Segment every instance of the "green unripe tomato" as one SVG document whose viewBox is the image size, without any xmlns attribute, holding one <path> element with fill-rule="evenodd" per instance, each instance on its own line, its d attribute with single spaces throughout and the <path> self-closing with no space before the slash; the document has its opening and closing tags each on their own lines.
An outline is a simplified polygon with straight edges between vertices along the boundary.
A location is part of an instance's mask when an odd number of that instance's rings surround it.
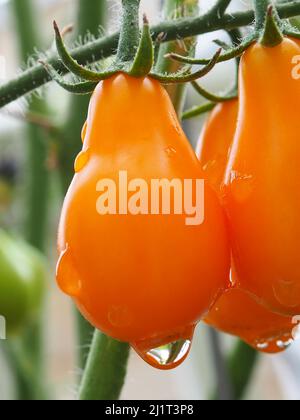
<svg viewBox="0 0 300 420">
<path fill-rule="evenodd" d="M 6 321 L 7 333 L 10 334 L 17 332 L 21 328 L 29 323 L 37 314 L 40 309 L 46 284 L 46 271 L 44 259 L 40 253 L 24 242 L 19 240 L 13 239 L 0 229 L 0 315 L 5 317 Z"/>
</svg>

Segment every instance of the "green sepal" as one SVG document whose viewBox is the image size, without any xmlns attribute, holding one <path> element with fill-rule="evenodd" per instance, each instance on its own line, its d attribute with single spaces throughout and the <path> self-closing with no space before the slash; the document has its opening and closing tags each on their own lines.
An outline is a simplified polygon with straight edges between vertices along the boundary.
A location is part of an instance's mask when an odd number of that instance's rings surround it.
<svg viewBox="0 0 300 420">
<path fill-rule="evenodd" d="M 277 18 L 277 12 L 274 12 L 274 8 L 273 5 L 270 5 L 267 11 L 265 23 L 263 31 L 260 37 L 259 42 L 263 45 L 267 47 L 274 47 L 280 44 L 283 40 L 283 34 L 282 29 L 280 26 L 280 22 Z"/>
<path fill-rule="evenodd" d="M 93 92 L 96 87 L 98 83 L 99 82 L 86 82 L 74 83 L 66 82 L 63 77 L 60 76 L 57 72 L 50 64 L 40 60 L 40 62 L 45 68 L 52 79 L 63 88 L 67 91 L 71 93 L 85 95 L 83 94 L 88 94 Z"/>
<path fill-rule="evenodd" d="M 209 92 L 201 86 L 200 86 L 198 82 L 194 81 L 193 83 L 192 81 L 192 85 L 197 92 L 203 97 L 208 100 L 213 102 L 216 103 L 226 102 L 234 99 L 238 97 L 238 93 L 236 89 L 233 91 L 225 95 L 216 95 Z"/>
<path fill-rule="evenodd" d="M 208 74 L 215 66 L 218 62 L 222 49 L 219 49 L 213 57 L 206 66 L 197 71 L 193 73 L 183 71 L 178 73 L 172 74 L 168 74 L 150 73 L 150 77 L 157 80 L 163 84 L 184 83 L 192 82 Z"/>
<path fill-rule="evenodd" d="M 53 24 L 55 32 L 56 45 L 59 56 L 63 63 L 66 68 L 71 72 L 77 76 L 85 80 L 98 82 L 106 79 L 111 77 L 115 73 L 114 69 L 103 72 L 95 72 L 84 67 L 79 64 L 69 53 L 64 43 L 58 26 L 55 20 Z"/>
<path fill-rule="evenodd" d="M 218 63 L 225 62 L 240 56 L 258 39 L 258 35 L 259 34 L 255 33 L 250 36 L 244 39 L 244 41 L 238 46 L 230 49 L 220 55 L 218 59 Z M 172 53 L 166 55 L 166 57 L 176 61 L 191 65 L 205 65 L 209 63 L 209 60 L 205 59 L 199 59 L 191 57 L 182 56 L 177 54 Z"/>
<path fill-rule="evenodd" d="M 194 107 L 185 111 L 181 116 L 182 120 L 185 120 L 193 118 L 204 114 L 214 109 L 217 104 L 212 102 L 209 102 L 202 105 Z"/>
<path fill-rule="evenodd" d="M 144 14 L 143 29 L 139 46 L 131 69 L 129 72 L 130 75 L 136 77 L 142 77 L 147 75 L 151 72 L 154 62 L 154 48 L 150 30 L 148 18 Z"/>
</svg>

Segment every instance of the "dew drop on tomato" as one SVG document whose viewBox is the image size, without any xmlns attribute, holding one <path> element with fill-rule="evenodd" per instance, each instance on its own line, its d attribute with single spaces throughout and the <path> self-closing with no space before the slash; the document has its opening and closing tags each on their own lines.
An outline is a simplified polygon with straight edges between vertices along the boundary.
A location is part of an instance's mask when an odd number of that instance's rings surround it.
<svg viewBox="0 0 300 420">
<path fill-rule="evenodd" d="M 75 268 L 70 253 L 68 245 L 65 250 L 61 254 L 58 261 L 56 271 L 56 276 L 57 282 L 60 288 L 68 295 L 72 297 L 76 297 L 79 295 L 82 286 L 80 278 Z"/>
<path fill-rule="evenodd" d="M 74 168 L 76 173 L 77 173 L 84 169 L 88 162 L 90 157 L 90 155 L 89 151 L 83 151 L 79 153 L 75 161 L 75 163 Z"/>
<path fill-rule="evenodd" d="M 230 186 L 231 193 L 236 202 L 242 203 L 246 201 L 249 199 L 254 189 L 254 179 L 252 175 L 245 175 L 240 173 L 236 171 L 232 171 L 231 173 L 231 177 Z"/>
<path fill-rule="evenodd" d="M 262 353 L 271 354 L 277 354 L 283 352 L 288 349 L 293 342 L 293 340 L 289 334 L 288 334 L 281 337 L 279 337 L 269 340 L 264 341 L 266 342 L 260 341 L 256 342 L 251 344 L 252 343 L 248 343 L 254 348 Z"/>
<path fill-rule="evenodd" d="M 153 367 L 162 370 L 168 370 L 176 368 L 186 360 L 191 348 L 194 330 L 195 326 L 192 327 L 188 327 L 181 336 L 167 343 L 161 344 L 155 341 L 147 340 L 132 344 L 134 349 L 143 360 Z M 163 342 L 166 340 L 161 340 L 159 341 Z"/>
</svg>

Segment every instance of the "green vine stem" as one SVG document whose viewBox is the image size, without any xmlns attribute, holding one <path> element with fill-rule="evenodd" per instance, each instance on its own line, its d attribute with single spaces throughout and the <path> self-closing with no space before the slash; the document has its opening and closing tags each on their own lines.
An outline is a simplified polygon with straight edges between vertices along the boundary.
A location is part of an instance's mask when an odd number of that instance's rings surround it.
<svg viewBox="0 0 300 420">
<path fill-rule="evenodd" d="M 151 28 L 152 37 L 155 41 L 158 37 L 162 37 L 165 42 L 175 40 L 179 38 L 185 38 L 215 31 L 221 29 L 228 30 L 243 26 L 251 25 L 254 19 L 254 11 L 247 11 L 230 14 L 225 14 L 221 17 L 210 12 L 203 16 L 192 18 L 181 19 L 180 21 L 165 21 Z M 43 66 L 38 64 L 14 79 L 0 87 L 0 108 L 42 86 L 51 80 L 51 78 Z M 72 56 L 82 65 L 89 64 L 110 56 L 114 54 L 118 44 L 119 34 L 115 33 L 106 37 L 88 43 L 72 51 Z M 290 1 L 290 2 L 278 5 L 277 10 L 280 18 L 284 19 L 300 15 L 300 1 Z M 67 71 L 56 56 L 49 59 L 50 64 L 57 70 L 64 75 Z"/>
<path fill-rule="evenodd" d="M 208 330 L 210 338 L 211 350 L 212 359 L 214 367 L 216 379 L 216 397 L 212 399 L 221 400 L 232 400 L 233 396 L 233 388 L 226 359 L 224 356 L 224 354 L 222 346 L 220 333 L 214 329 L 209 327 L 209 330 Z"/>
<path fill-rule="evenodd" d="M 182 117 L 181 115 L 182 120 L 187 120 L 204 114 L 213 110 L 217 104 L 218 103 L 212 102 L 208 102 L 204 104 L 201 104 L 203 105 L 193 107 L 183 112 Z"/>
<path fill-rule="evenodd" d="M 87 117 L 87 110 L 89 105 L 90 97 L 83 95 L 73 95 L 70 101 L 66 121 L 61 129 L 63 140 L 60 144 L 59 153 L 59 162 L 60 176 L 63 193 L 65 195 L 74 174 L 74 161 L 82 146 L 81 137 L 81 131 Z M 82 0 L 77 1 L 78 6 L 76 31 L 74 38 L 84 37 L 88 31 L 93 37 L 97 37 L 99 33 L 99 29 L 105 27 L 106 17 L 106 6 L 104 0 L 94 0 L 92 1 Z M 81 370 L 85 366 L 88 354 L 88 348 L 92 340 L 94 329 L 76 309 L 76 319 L 78 343 L 78 363 Z"/>
<path fill-rule="evenodd" d="M 229 6 L 231 2 L 231 0 L 218 0 L 216 4 L 215 5 L 212 10 L 219 16 L 223 16 Z"/>
<path fill-rule="evenodd" d="M 32 125 L 28 125 L 27 129 L 28 147 L 28 166 L 27 195 L 28 203 L 27 207 L 26 233 L 27 239 L 32 245 L 41 250 L 44 251 L 47 222 L 47 204 L 49 180 L 49 172 L 47 168 L 48 148 L 49 143 L 45 138 L 45 132 L 39 127 Z M 12 4 L 17 30 L 21 62 L 26 62 L 35 49 L 40 43 L 40 35 L 37 31 L 37 26 L 34 20 L 35 14 L 31 0 L 13 0 Z M 29 103 L 28 110 L 29 112 L 41 115 L 48 115 L 48 110 L 45 101 L 36 97 L 32 97 Z"/>
<path fill-rule="evenodd" d="M 159 53 L 156 66 L 156 71 L 160 73 L 175 73 L 180 70 L 182 64 L 166 59 L 166 54 L 173 52 L 193 54 L 195 51 L 195 38 L 192 37 L 180 42 L 179 40 L 162 44 L 159 49 Z M 163 13 L 166 20 L 179 19 L 196 16 L 199 12 L 198 0 L 165 0 Z M 182 111 L 184 106 L 187 87 L 183 84 L 181 85 L 173 85 L 165 86 L 168 92 L 178 116 L 181 118 Z"/>
<path fill-rule="evenodd" d="M 238 341 L 238 342 L 232 353 L 230 355 L 228 359 L 228 369 L 231 379 L 233 390 L 233 396 L 234 400 L 240 400 L 244 398 L 245 394 L 253 375 L 259 355 L 259 353 L 251 347 L 242 341 Z"/>
<path fill-rule="evenodd" d="M 128 63 L 133 61 L 135 57 L 139 44 L 140 37 L 139 22 L 139 12 L 140 0 L 122 0 L 123 15 L 122 18 L 122 28 L 120 33 L 120 37 L 116 60 L 121 63 Z"/>
<path fill-rule="evenodd" d="M 265 23 L 268 8 L 271 3 L 271 0 L 254 0 L 255 18 L 255 22 L 256 30 L 259 31 L 263 30 Z"/>
<path fill-rule="evenodd" d="M 49 172 L 47 168 L 48 149 L 49 143 L 47 136 L 42 128 L 28 123 L 27 128 L 28 150 L 26 163 L 28 170 L 25 172 L 29 175 L 27 181 L 27 197 L 28 201 L 27 208 L 26 232 L 27 240 L 34 246 L 44 252 L 47 229 L 47 212 L 48 204 Z M 27 385 L 27 396 L 31 390 L 31 399 L 37 399 L 44 394 L 43 389 L 45 380 L 44 369 L 44 358 L 42 334 L 41 319 L 36 319 L 35 323 L 20 337 L 22 350 L 22 354 L 27 358 L 27 364 L 34 366 L 33 372 L 35 380 Z M 34 47 L 39 45 L 40 35 L 37 31 L 37 26 L 34 19 L 35 15 L 33 5 L 31 0 L 12 0 L 11 5 L 16 22 L 21 61 L 26 62 L 29 56 L 34 51 Z M 44 115 L 48 115 L 48 109 L 44 100 L 36 97 L 32 97 L 27 110 L 35 114 Z M 31 380 L 24 375 L 23 380 L 22 389 L 26 388 L 24 381 Z M 21 378 L 21 374 L 17 377 Z"/>
<path fill-rule="evenodd" d="M 79 400 L 115 400 L 119 399 L 124 384 L 126 373 L 126 368 L 129 355 L 129 345 L 126 343 L 122 343 L 112 339 L 97 331 L 96 330 L 91 348 L 86 367 L 79 392 Z"/>
</svg>

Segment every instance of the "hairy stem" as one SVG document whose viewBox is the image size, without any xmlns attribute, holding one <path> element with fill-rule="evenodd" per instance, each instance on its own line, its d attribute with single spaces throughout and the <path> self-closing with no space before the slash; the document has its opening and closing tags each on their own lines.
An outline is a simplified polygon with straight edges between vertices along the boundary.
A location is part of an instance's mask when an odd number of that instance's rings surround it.
<svg viewBox="0 0 300 420">
<path fill-rule="evenodd" d="M 257 32 L 258 31 L 262 30 L 264 28 L 267 11 L 269 4 L 270 6 L 271 0 L 254 0 L 255 18 L 255 23 Z"/>
<path fill-rule="evenodd" d="M 178 21 L 165 21 L 151 28 L 151 32 L 154 40 L 163 35 L 164 42 L 175 40 L 178 38 L 187 38 L 201 34 L 215 31 L 221 29 L 228 30 L 252 24 L 254 17 L 254 11 L 232 13 L 221 16 L 207 14 L 199 17 L 182 19 Z M 37 65 L 0 87 L 0 108 L 42 86 L 51 80 L 50 76 L 42 65 Z M 120 35 L 116 33 L 111 35 L 86 44 L 73 50 L 72 55 L 82 65 L 98 61 L 115 53 Z M 292 1 L 277 6 L 278 13 L 281 18 L 288 18 L 300 15 L 300 1 Z M 61 61 L 55 56 L 49 59 L 51 65 L 63 74 L 67 72 L 60 62 Z"/>
<path fill-rule="evenodd" d="M 126 343 L 121 343 L 106 336 L 98 331 L 96 331 L 94 337 L 90 353 L 88 359 L 86 369 L 84 373 L 79 393 L 79 400 L 118 400 L 124 384 L 126 373 L 126 369 L 129 353 L 129 345 Z"/>
<path fill-rule="evenodd" d="M 165 58 L 168 53 L 175 52 L 181 54 L 192 55 L 195 51 L 194 45 L 196 40 L 192 37 L 180 42 L 179 40 L 165 43 L 160 46 L 158 58 L 156 66 L 156 71 L 162 74 L 167 73 L 176 73 L 183 66 L 179 63 Z M 165 0 L 164 7 L 164 16 L 166 20 L 197 16 L 199 11 L 198 0 Z M 185 84 L 178 85 L 170 85 L 166 87 L 178 116 L 180 119 L 183 110 L 187 88 Z"/>
<path fill-rule="evenodd" d="M 120 34 L 119 41 L 117 56 L 117 61 L 123 63 L 130 62 L 134 59 L 139 43 L 140 36 L 139 25 L 139 12 L 140 0 L 122 0 L 123 13 L 122 20 L 122 26 Z"/>
</svg>

